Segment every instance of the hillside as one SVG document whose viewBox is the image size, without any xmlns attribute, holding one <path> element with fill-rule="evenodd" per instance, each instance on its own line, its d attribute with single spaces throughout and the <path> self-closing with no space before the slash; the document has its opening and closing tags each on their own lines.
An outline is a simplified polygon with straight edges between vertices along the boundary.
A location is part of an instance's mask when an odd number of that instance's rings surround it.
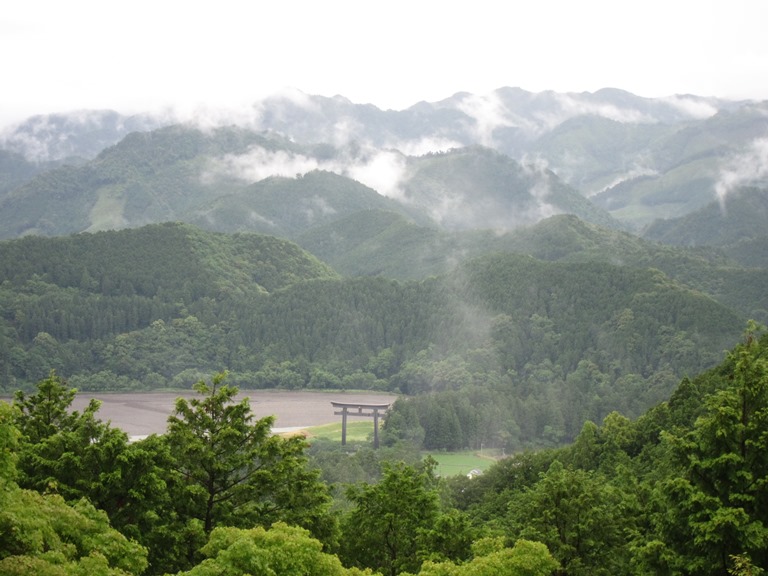
<svg viewBox="0 0 768 576">
<path fill-rule="evenodd" d="M 666 395 L 677 378 L 711 364 L 742 327 L 745 317 L 653 270 L 595 262 L 548 262 L 506 252 L 468 260 L 446 273 L 426 280 L 401 282 L 381 277 L 343 279 L 292 243 L 254 234 L 221 235 L 177 224 L 49 239 L 32 237 L 0 243 L 0 299 L 3 311 L 0 334 L 4 343 L 0 366 L 5 390 L 29 385 L 55 368 L 81 389 L 126 390 L 188 385 L 204 375 L 227 368 L 233 381 L 250 387 L 375 389 L 415 394 L 466 390 L 506 391 L 504 405 L 519 426 L 518 443 L 540 443 L 545 426 L 556 426 L 558 441 L 574 437 L 582 418 L 616 408 L 635 414 Z M 588 365 L 592 384 L 601 388 L 571 399 L 569 407 L 549 400 L 568 396 Z M 522 409 L 540 411 L 544 402 L 551 403 L 541 418 L 524 420 Z"/>
<path fill-rule="evenodd" d="M 567 212 L 592 222 L 640 230 L 658 218 L 681 217 L 706 205 L 723 186 L 758 185 L 765 181 L 764 169 L 743 170 L 760 159 L 760 149 L 768 131 L 764 103 L 728 101 L 687 95 L 664 98 L 643 98 L 615 88 L 583 93 L 533 92 L 507 87 L 482 96 L 461 92 L 438 102 L 421 102 L 405 110 L 381 110 L 372 105 L 356 104 L 341 96 L 327 98 L 297 93 L 261 100 L 249 113 L 219 113 L 219 124 L 200 118 L 200 134 L 172 146 L 186 151 L 185 159 L 163 153 L 164 137 L 179 131 L 177 118 L 140 115 L 128 117 L 104 110 L 35 117 L 0 135 L 0 149 L 12 153 L 10 171 L 0 173 L 0 189 L 13 197 L 4 201 L 0 194 L 1 237 L 13 237 L 23 233 L 64 234 L 78 231 L 132 226 L 185 217 L 189 210 L 203 209 L 218 197 L 240 192 L 239 188 L 271 176 L 291 177 L 318 169 L 352 177 L 393 198 L 403 191 L 401 173 L 406 163 L 429 154 L 479 147 L 489 148 L 546 178 L 528 182 L 530 192 L 539 198 L 520 207 L 518 218 L 529 223 L 537 216 Z M 424 173 L 424 188 L 408 186 L 408 196 L 450 226 L 458 226 L 457 215 L 444 214 L 452 205 L 466 210 L 467 185 L 458 180 L 455 188 Z M 494 227 L 512 222 L 508 200 L 524 200 L 515 190 L 527 179 L 513 176 L 506 188 L 514 193 L 503 201 L 493 191 L 495 175 L 479 174 L 485 205 L 474 201 L 465 221 Z M 84 172 L 54 172 L 34 184 L 23 163 L 36 164 L 35 170 L 48 173 L 63 162 L 73 168 L 88 164 Z M 125 167 L 115 157 L 122 153 L 153 166 L 153 176 L 127 158 Z M 138 152 L 137 132 L 160 145 Z M 94 162 L 98 154 L 113 148 L 106 168 Z M 572 197 L 573 191 L 592 201 L 591 206 Z M 60 196 L 66 196 L 79 206 L 63 206 Z M 546 192 L 555 211 L 541 203 Z M 193 120 L 186 130 L 198 130 Z M 41 212 L 42 203 L 53 205 Z"/>
<path fill-rule="evenodd" d="M 408 215 L 409 211 L 407 207 L 381 195 L 372 189 L 354 180 L 331 172 L 315 170 L 296 177 L 271 176 L 218 199 L 191 212 L 185 219 L 193 224 L 209 229 L 224 232 L 256 232 L 291 238 L 308 230 L 328 224 L 360 211 L 375 210 L 389 210 Z"/>
<path fill-rule="evenodd" d="M 668 244 L 683 246 L 725 246 L 746 240 L 752 240 L 765 235 L 764 225 L 768 218 L 768 188 L 745 187 L 733 191 L 720 201 L 716 200 L 691 213 L 677 219 L 657 220 L 644 231 L 643 237 Z"/>
<path fill-rule="evenodd" d="M 173 126 L 150 132 L 133 132 L 116 145 L 102 151 L 96 158 L 82 165 L 67 165 L 44 172 L 7 195 L 0 203 L 0 238 L 10 238 L 26 234 L 54 236 L 80 232 L 133 227 L 179 219 L 181 215 L 193 208 L 243 185 L 242 181 L 221 179 L 212 182 L 204 176 L 215 167 L 210 163 L 220 156 L 245 151 L 253 145 L 266 150 L 283 149 L 291 145 L 276 137 L 265 137 L 251 131 L 231 128 L 207 132 L 187 127 Z"/>
<path fill-rule="evenodd" d="M 554 214 L 565 213 L 574 214 L 585 220 L 608 226 L 619 227 L 619 223 L 585 199 L 575 190 L 566 185 L 553 173 L 540 166 L 521 164 L 506 156 L 485 148 L 464 148 L 440 154 L 433 154 L 410 159 L 402 185 L 402 199 L 406 204 L 420 207 L 441 227 L 451 230 L 486 229 L 505 231 L 532 224 Z"/>
</svg>

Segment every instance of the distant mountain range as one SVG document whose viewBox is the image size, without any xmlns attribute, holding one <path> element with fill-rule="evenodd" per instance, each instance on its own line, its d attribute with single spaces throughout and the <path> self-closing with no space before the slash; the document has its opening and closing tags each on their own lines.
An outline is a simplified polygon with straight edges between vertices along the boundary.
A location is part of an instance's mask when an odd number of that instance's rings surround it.
<svg viewBox="0 0 768 576">
<path fill-rule="evenodd" d="M 405 110 L 381 110 L 370 104 L 355 104 L 342 97 L 326 98 L 297 92 L 256 102 L 251 108 L 181 125 L 178 118 L 147 115 L 124 116 L 108 110 L 33 117 L 0 135 L 0 238 L 29 233 L 62 234 L 76 231 L 135 226 L 172 219 L 210 222 L 213 229 L 227 229 L 220 213 L 237 214 L 237 229 L 274 230 L 292 234 L 307 231 L 271 218 L 280 209 L 266 206 L 281 181 L 256 185 L 268 177 L 292 178 L 319 169 L 354 180 L 399 203 L 397 210 L 424 224 L 426 218 L 439 227 L 508 230 L 560 213 L 572 213 L 602 225 L 640 231 L 658 219 L 680 218 L 743 186 L 764 186 L 768 168 L 768 102 L 730 101 L 687 95 L 652 100 L 611 88 L 592 93 L 529 92 L 516 88 L 503 88 L 483 96 L 459 93 L 439 102 L 421 102 Z M 293 194 L 306 195 L 299 204 L 315 225 L 349 213 L 300 182 L 292 182 Z M 56 207 L 66 195 L 67 209 Z M 351 182 L 343 201 L 350 201 Z M 247 199 L 242 211 L 236 204 Z"/>
</svg>

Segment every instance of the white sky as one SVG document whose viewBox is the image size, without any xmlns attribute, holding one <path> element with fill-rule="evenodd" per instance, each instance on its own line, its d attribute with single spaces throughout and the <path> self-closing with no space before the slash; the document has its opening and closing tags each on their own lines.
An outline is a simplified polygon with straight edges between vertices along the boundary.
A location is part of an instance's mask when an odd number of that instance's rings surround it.
<svg viewBox="0 0 768 576">
<path fill-rule="evenodd" d="M 518 86 L 527 90 L 592 91 L 611 86 L 649 97 L 683 93 L 732 98 L 768 99 L 768 0 L 385 0 L 219 0 L 215 1 L 131 0 L 6 0 L 0 10 L 0 127 L 33 114 L 89 108 L 110 108 L 129 113 L 176 105 L 190 109 L 197 106 L 244 105 L 289 87 L 329 97 L 339 93 L 356 102 L 401 110 L 421 100 L 436 101 L 462 90 L 482 95 L 502 86 Z"/>
</svg>

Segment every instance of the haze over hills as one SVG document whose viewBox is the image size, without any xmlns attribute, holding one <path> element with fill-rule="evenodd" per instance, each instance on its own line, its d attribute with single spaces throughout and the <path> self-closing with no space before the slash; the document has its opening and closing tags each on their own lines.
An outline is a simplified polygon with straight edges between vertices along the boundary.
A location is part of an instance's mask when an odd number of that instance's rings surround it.
<svg viewBox="0 0 768 576">
<path fill-rule="evenodd" d="M 763 141 L 768 137 L 768 110 L 765 103 L 727 101 L 688 95 L 657 99 L 641 98 L 620 90 L 606 89 L 591 93 L 533 93 L 515 88 L 502 88 L 482 97 L 462 92 L 439 102 L 421 102 L 405 110 L 381 110 L 372 105 L 356 104 L 342 97 L 327 98 L 295 92 L 261 101 L 246 110 L 212 111 L 191 121 L 204 129 L 236 124 L 240 130 L 281 134 L 301 146 L 316 148 L 279 157 L 260 157 L 232 151 L 217 166 L 243 176 L 244 163 L 250 167 L 248 184 L 272 175 L 291 176 L 314 169 L 324 169 L 350 176 L 390 197 L 401 193 L 400 178 L 406 158 L 417 158 L 424 154 L 477 145 L 492 148 L 525 166 L 543 167 L 626 225 L 638 230 L 657 218 L 680 217 L 743 185 L 764 183 L 767 174 Z M 121 116 L 113 112 L 87 111 L 78 114 L 35 117 L 4 133 L 2 149 L 23 154 L 28 160 L 47 161 L 77 158 L 90 161 L 107 146 L 116 144 L 131 131 L 147 131 L 180 121 L 179 117 Z M 13 183 L 34 176 L 20 170 Z M 0 192 L 10 187 L 4 172 Z"/>
</svg>

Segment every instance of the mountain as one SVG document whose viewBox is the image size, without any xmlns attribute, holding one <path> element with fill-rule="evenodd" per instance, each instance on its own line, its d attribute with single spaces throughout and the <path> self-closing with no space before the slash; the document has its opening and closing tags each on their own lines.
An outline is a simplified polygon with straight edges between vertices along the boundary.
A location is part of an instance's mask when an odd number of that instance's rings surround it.
<svg viewBox="0 0 768 576">
<path fill-rule="evenodd" d="M 0 150 L 0 200 L 7 194 L 30 180 L 36 175 L 46 168 L 46 167 L 29 161 L 21 154 L 6 150 Z"/>
<path fill-rule="evenodd" d="M 409 159 L 405 175 L 401 181 L 402 201 L 408 205 L 419 207 L 430 215 L 433 220 L 443 228 L 457 230 L 477 229 L 508 230 L 534 223 L 553 214 L 568 213 L 577 215 L 585 220 L 616 227 L 621 226 L 605 212 L 595 207 L 575 190 L 565 184 L 553 173 L 535 164 L 523 165 L 491 149 L 470 147 L 437 154 L 431 154 Z"/>
<path fill-rule="evenodd" d="M 186 221 L 218 231 L 254 231 L 292 238 L 315 226 L 323 225 L 357 211 L 377 209 L 398 212 L 420 224 L 431 224 L 450 229 L 512 229 L 555 213 L 574 213 L 589 221 L 619 227 L 618 223 L 548 171 L 535 165 L 523 165 L 489 148 L 473 147 L 411 158 L 393 151 L 378 151 L 357 147 L 337 148 L 326 144 L 301 145 L 275 134 L 230 127 L 209 131 L 178 125 L 147 132 L 135 132 L 82 165 L 67 165 L 41 173 L 0 199 L 0 239 L 29 234 L 55 235 L 141 226 L 153 222 Z M 353 178 L 372 182 L 380 187 L 378 191 Z"/>
<path fill-rule="evenodd" d="M 32 236 L 0 242 L 0 281 L 17 288 L 36 281 L 66 289 L 72 288 L 109 297 L 134 295 L 147 298 L 160 297 L 168 301 L 208 297 L 213 298 L 232 291 L 246 294 L 271 292 L 286 287 L 293 281 L 337 277 L 333 271 L 294 244 L 271 236 L 210 233 L 186 224 L 164 223 L 133 229 L 78 234 L 52 239 Z"/>
<path fill-rule="evenodd" d="M 677 374 L 707 364 L 740 329 L 743 317 L 707 296 L 677 283 L 657 270 L 595 262 L 547 262 L 507 251 L 458 261 L 448 273 L 415 282 L 399 282 L 384 277 L 342 278 L 293 243 L 262 235 L 208 233 L 188 225 L 165 224 L 125 230 L 52 238 L 30 237 L 0 242 L 0 336 L 4 342 L 0 374 L 30 382 L 54 368 L 80 379 L 82 387 L 104 387 L 104 371 L 113 374 L 116 388 L 168 385 L 184 371 L 231 370 L 234 377 L 275 386 L 307 387 L 317 370 L 337 379 L 359 377 L 358 387 L 415 391 L 419 380 L 407 376 L 409 363 L 486 357 L 475 369 L 497 373 L 493 378 L 535 378 L 537 364 L 546 363 L 564 378 L 586 359 L 608 374 L 614 361 L 624 366 L 611 379 L 632 373 L 648 379 L 663 367 Z M 696 348 L 673 361 L 673 356 L 690 344 Z M 388 214 L 378 213 L 383 224 Z"/>
<path fill-rule="evenodd" d="M 153 131 L 131 133 L 117 144 L 102 151 L 96 158 L 81 165 L 67 165 L 42 173 L 7 195 L 0 203 L 0 237 L 7 238 L 28 234 L 60 235 L 78 232 L 141 226 L 148 223 L 179 220 L 184 213 L 223 194 L 243 186 L 243 181 L 236 178 L 217 178 L 208 175 L 217 171 L 215 161 L 230 154 L 242 153 L 255 146 L 267 151 L 298 148 L 279 137 L 267 137 L 251 131 L 234 128 L 224 128 L 208 132 L 189 127 L 172 126 Z"/>
<path fill-rule="evenodd" d="M 15 126 L 6 129 L 0 136 L 0 147 L 24 156 L 28 161 L 39 163 L 52 162 L 75 158 L 92 159 L 104 149 L 117 143 L 130 133 L 138 131 L 144 132 L 153 130 L 169 123 L 169 121 L 149 114 L 142 114 L 127 116 L 111 110 L 83 110 L 76 112 L 33 116 Z"/>
<path fill-rule="evenodd" d="M 724 246 L 765 236 L 765 224 L 768 219 L 768 188 L 745 187 L 733 191 L 720 201 L 713 201 L 703 207 L 680 218 L 654 221 L 643 233 L 646 238 L 673 245 L 701 246 L 705 245 L 716 246 Z"/>
<path fill-rule="evenodd" d="M 720 186 L 756 184 L 738 170 L 760 156 L 759 149 L 768 132 L 766 103 L 728 101 L 689 95 L 647 99 L 613 88 L 590 93 L 527 92 L 518 88 L 501 88 L 486 95 L 459 93 L 438 102 L 420 102 L 404 110 L 381 110 L 369 104 L 356 104 L 341 96 L 329 98 L 293 92 L 262 100 L 246 111 L 218 111 L 216 125 L 207 118 L 199 122 L 204 132 L 235 125 L 253 133 L 279 135 L 302 148 L 313 163 L 291 162 L 290 171 L 262 175 L 292 176 L 317 168 L 344 174 L 345 154 L 361 161 L 360 150 L 371 156 L 396 151 L 405 158 L 419 157 L 429 153 L 478 146 L 488 147 L 526 166 L 543 166 L 627 226 L 640 230 L 658 217 L 679 217 L 711 202 Z M 25 156 L 26 161 L 55 160 L 81 163 L 135 131 L 147 133 L 161 126 L 179 122 L 169 114 L 163 118 L 146 115 L 122 116 L 113 112 L 87 111 L 75 114 L 35 117 L 4 134 L 2 148 Z M 242 172 L 243 166 L 224 162 L 216 165 L 219 175 L 223 167 Z M 380 189 L 379 182 L 360 181 L 389 196 L 391 192 Z M 14 187 L 0 177 L 0 190 Z M 764 180 L 765 171 L 758 170 L 751 176 Z M 245 152 L 231 152 L 245 162 Z"/>
<path fill-rule="evenodd" d="M 184 219 L 203 228 L 226 232 L 246 231 L 262 233 L 291 238 L 305 231 L 337 220 L 360 211 L 375 210 L 390 210 L 409 216 L 409 208 L 381 195 L 374 190 L 352 179 L 331 172 L 315 170 L 295 177 L 271 176 L 215 200 L 211 203 L 191 211 Z"/>
</svg>

